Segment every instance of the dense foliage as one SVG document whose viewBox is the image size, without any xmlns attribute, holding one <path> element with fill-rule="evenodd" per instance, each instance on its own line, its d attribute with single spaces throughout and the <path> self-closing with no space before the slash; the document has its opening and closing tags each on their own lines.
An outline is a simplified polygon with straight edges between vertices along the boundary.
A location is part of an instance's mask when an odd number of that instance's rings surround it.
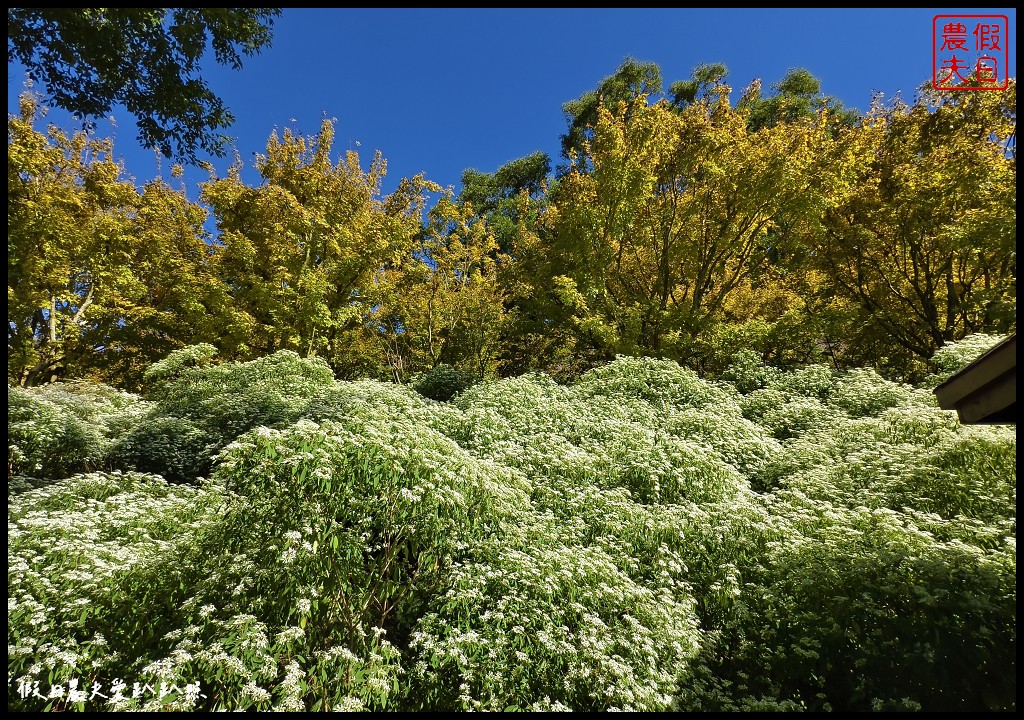
<svg viewBox="0 0 1024 720">
<path fill-rule="evenodd" d="M 274 19 L 280 15 L 279 8 L 8 8 L 8 59 L 21 61 L 32 80 L 45 86 L 49 105 L 65 109 L 85 121 L 106 117 L 114 105 L 123 104 L 137 119 L 140 144 L 160 150 L 165 156 L 195 161 L 200 150 L 223 156 L 229 139 L 221 133 L 235 118 L 199 75 L 199 66 L 209 48 L 217 62 L 239 70 L 245 56 L 251 56 L 270 44 Z"/>
<path fill-rule="evenodd" d="M 1014 710 L 1016 699 L 1016 434 L 1005 426 L 966 427 L 936 405 L 931 389 L 1015 328 L 1015 87 L 983 93 L 923 91 L 913 105 L 877 100 L 862 118 L 842 107 L 807 70 L 793 69 L 764 96 L 757 80 L 734 102 L 724 65 L 702 65 L 664 92 L 658 66 L 629 59 L 594 90 L 567 104 L 562 166 L 537 152 L 487 172 L 467 169 L 458 195 L 416 175 L 383 195 L 384 157 L 335 156 L 333 120 L 309 138 L 285 129 L 255 159 L 260 185 L 245 185 L 240 162 L 202 185 L 198 203 L 160 180 L 140 186 L 124 178 L 109 140 L 37 127 L 45 99 L 28 93 L 8 122 L 8 460 L 9 710 Z M 229 114 L 192 73 L 210 34 L 216 60 L 234 64 L 266 44 L 275 9 L 11 9 L 9 55 L 51 70 L 55 52 L 81 54 L 49 90 L 59 104 L 84 91 L 88 116 L 121 99 L 141 118 L 142 138 L 166 152 L 216 151 Z M 147 122 L 147 88 L 132 83 L 151 70 L 160 76 L 155 99 L 173 121 L 166 129 Z"/>
<path fill-rule="evenodd" d="M 35 709 L 706 710 L 1009 710 L 1015 708 L 1016 563 L 1016 442 L 1010 427 L 961 426 L 952 413 L 938 409 L 929 389 L 887 381 L 870 368 L 837 372 L 821 364 L 788 371 L 763 365 L 753 352 L 737 354 L 716 382 L 670 361 L 623 356 L 564 386 L 539 373 L 471 384 L 443 403 L 406 386 L 374 381 L 335 381 L 325 364 L 284 351 L 248 362 L 218 364 L 213 347 L 196 345 L 173 354 L 148 370 L 145 399 L 91 383 L 9 390 L 9 709 Z M 998 337 L 966 342 L 958 354 L 967 360 Z M 457 389 L 438 372 L 434 387 Z"/>
<path fill-rule="evenodd" d="M 9 232 L 8 379 L 23 387 L 84 376 L 138 392 L 146 367 L 177 349 L 208 342 L 227 360 L 247 361 L 282 350 L 324 358 L 338 378 L 408 381 L 443 364 L 481 378 L 509 377 L 539 370 L 568 381 L 620 354 L 669 358 L 711 377 L 727 371 L 729 358 L 746 348 L 779 368 L 827 363 L 834 371 L 869 366 L 891 379 L 918 382 L 939 369 L 932 359 L 944 346 L 975 334 L 1008 334 L 1016 325 L 1015 83 L 990 93 L 922 90 L 913 105 L 876 98 L 863 118 L 843 109 L 806 70 L 792 70 L 766 95 L 755 81 L 735 99 L 724 65 L 703 65 L 663 93 L 658 66 L 629 60 L 592 92 L 566 104 L 565 162 L 552 177 L 550 159 L 541 152 L 511 160 L 492 173 L 468 169 L 458 195 L 418 176 L 401 180 L 390 195 L 380 192 L 387 165 L 378 152 L 367 164 L 355 151 L 336 152 L 333 120 L 311 136 L 276 130 L 253 162 L 261 180 L 256 188 L 243 183 L 241 161 L 202 185 L 198 203 L 159 180 L 140 187 L 120 174 L 111 143 L 84 133 L 40 132 L 40 98 L 27 95 L 8 123 Z"/>
</svg>

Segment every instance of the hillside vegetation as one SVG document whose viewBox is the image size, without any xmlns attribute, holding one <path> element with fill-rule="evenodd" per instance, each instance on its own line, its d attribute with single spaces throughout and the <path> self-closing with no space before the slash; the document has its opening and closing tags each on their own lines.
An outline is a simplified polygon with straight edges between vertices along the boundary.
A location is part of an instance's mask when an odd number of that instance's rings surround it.
<svg viewBox="0 0 1024 720">
<path fill-rule="evenodd" d="M 670 361 L 621 356 L 565 386 L 540 373 L 465 384 L 450 369 L 414 385 L 436 394 L 453 382 L 448 403 L 428 398 L 404 384 L 337 380 L 324 362 L 285 350 L 252 361 L 217 364 L 213 347 L 192 345 L 149 367 L 142 396 L 87 382 L 9 389 L 9 709 L 726 710 L 1004 710 L 1016 708 L 1016 438 L 1013 428 L 963 426 L 937 407 L 930 389 L 887 381 L 868 368 L 837 372 L 819 364 L 785 372 L 765 365 L 749 352 L 734 355 L 717 382 Z M 937 361 L 965 362 L 951 343 Z"/>
</svg>

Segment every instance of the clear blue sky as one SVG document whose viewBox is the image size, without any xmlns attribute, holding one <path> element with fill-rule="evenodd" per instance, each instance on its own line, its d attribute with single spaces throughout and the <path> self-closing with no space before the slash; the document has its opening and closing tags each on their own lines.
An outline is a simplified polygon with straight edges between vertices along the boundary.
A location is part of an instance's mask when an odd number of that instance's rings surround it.
<svg viewBox="0 0 1024 720">
<path fill-rule="evenodd" d="M 492 172 L 505 162 L 539 150 L 559 161 L 559 136 L 566 130 L 562 104 L 593 88 L 628 56 L 660 65 L 666 85 L 687 78 L 698 63 L 726 63 L 735 99 L 750 81 L 760 77 L 766 90 L 792 67 L 804 67 L 821 80 L 824 92 L 863 112 L 876 91 L 912 100 L 918 87 L 932 77 L 933 17 L 938 14 L 1000 14 L 1009 17 L 1009 76 L 1016 77 L 1016 28 L 1013 8 L 863 9 L 746 9 L 285 9 L 275 24 L 273 45 L 237 71 L 206 62 L 202 76 L 237 117 L 229 131 L 248 170 L 242 176 L 253 186 L 259 182 L 252 165 L 253 154 L 264 151 L 271 131 L 290 127 L 308 136 L 318 131 L 322 117 L 337 118 L 335 156 L 351 147 L 359 151 L 365 169 L 374 149 L 380 149 L 389 164 L 383 191 L 392 191 L 400 178 L 424 172 L 429 179 L 458 189 L 463 169 Z M 115 154 L 122 156 L 127 170 L 140 184 L 159 175 L 153 153 L 137 147 L 134 119 L 122 108 L 115 110 Z M 8 63 L 9 112 L 17 112 L 17 97 L 25 85 L 21 67 Z M 193 168 L 185 176 L 189 197 L 197 198 L 196 184 L 208 176 Z M 65 114 L 52 110 L 46 119 L 67 129 L 78 127 Z M 231 158 L 213 160 L 222 176 Z M 111 136 L 111 125 L 100 123 L 99 135 Z M 166 161 L 161 172 L 169 179 Z"/>
</svg>

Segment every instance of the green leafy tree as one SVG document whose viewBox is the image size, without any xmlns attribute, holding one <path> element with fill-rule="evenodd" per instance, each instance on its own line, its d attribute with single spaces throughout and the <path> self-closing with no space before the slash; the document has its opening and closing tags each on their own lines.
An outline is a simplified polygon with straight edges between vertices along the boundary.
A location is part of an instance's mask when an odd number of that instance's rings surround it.
<svg viewBox="0 0 1024 720">
<path fill-rule="evenodd" d="M 681 110 L 700 100 L 706 101 L 712 99 L 714 88 L 723 83 L 728 74 L 728 68 L 723 64 L 700 64 L 692 71 L 691 80 L 677 81 L 671 84 L 669 90 L 669 98 L 673 105 Z"/>
<path fill-rule="evenodd" d="M 748 124 L 753 131 L 766 127 L 813 117 L 822 109 L 828 109 L 830 122 L 834 127 L 850 127 L 859 119 L 856 111 L 844 108 L 842 103 L 834 98 L 822 94 L 820 81 L 804 68 L 793 68 L 779 82 L 772 84 L 776 94 L 770 97 L 762 97 L 760 91 L 760 81 L 753 83 L 746 89 L 738 106 L 749 111 Z"/>
<path fill-rule="evenodd" d="M 240 70 L 244 56 L 256 54 L 271 43 L 273 21 L 281 12 L 275 8 L 8 8 L 8 60 L 22 62 L 32 80 L 46 87 L 48 103 L 87 120 L 107 116 L 114 105 L 123 104 L 137 119 L 140 144 L 160 150 L 165 156 L 192 162 L 199 151 L 223 156 L 228 138 L 219 131 L 232 125 L 233 116 L 200 76 L 200 62 L 209 47 L 218 63 Z"/>
<path fill-rule="evenodd" d="M 596 89 L 585 93 L 579 97 L 564 104 L 563 109 L 568 128 L 566 133 L 561 137 L 563 158 L 580 163 L 584 162 L 584 143 L 590 136 L 597 121 L 599 107 L 614 110 L 621 101 L 630 104 L 639 96 L 652 96 L 662 92 L 661 68 L 655 63 L 642 62 L 627 56 L 616 72 L 601 81 Z"/>
<path fill-rule="evenodd" d="M 571 353 L 565 336 L 557 335 L 549 325 L 550 311 L 543 298 L 548 291 L 550 274 L 545 272 L 541 240 L 537 234 L 538 223 L 552 197 L 557 181 L 549 182 L 550 160 L 547 155 L 537 152 L 502 165 L 495 173 L 484 173 L 471 169 L 464 171 L 458 202 L 470 205 L 474 213 L 484 221 L 488 232 L 494 235 L 497 251 L 502 257 L 496 268 L 505 301 L 506 314 L 501 341 L 501 373 L 514 374 L 544 366 L 553 351 L 566 356 Z"/>
<path fill-rule="evenodd" d="M 500 249 L 506 253 L 509 249 L 521 218 L 528 222 L 536 216 L 543 204 L 548 185 L 548 177 L 551 171 L 550 157 L 539 151 L 503 164 L 495 173 L 485 173 L 472 169 L 464 170 L 462 177 L 462 188 L 457 198 L 459 203 L 469 203 L 475 213 L 486 221 L 489 229 L 494 235 Z M 520 200 L 523 195 L 530 199 L 525 204 Z"/>
<path fill-rule="evenodd" d="M 494 174 L 483 173 L 474 169 L 464 170 L 462 177 L 462 188 L 458 197 L 458 201 L 471 203 L 478 215 L 485 216 L 499 209 L 504 201 L 512 199 L 524 192 L 533 197 L 537 197 L 543 193 L 551 169 L 549 156 L 539 151 L 502 165 Z"/>
</svg>

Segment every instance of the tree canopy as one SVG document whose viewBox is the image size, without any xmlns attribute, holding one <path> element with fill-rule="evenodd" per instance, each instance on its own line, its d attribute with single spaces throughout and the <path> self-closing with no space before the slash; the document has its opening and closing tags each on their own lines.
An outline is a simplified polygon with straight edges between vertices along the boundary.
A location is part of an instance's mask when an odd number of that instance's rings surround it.
<svg viewBox="0 0 1024 720">
<path fill-rule="evenodd" d="M 87 133 L 38 132 L 39 102 L 27 96 L 19 116 L 9 116 L 9 380 L 24 386 L 85 375 L 137 389 L 146 363 L 187 344 L 210 342 L 228 360 L 247 360 L 280 350 L 324 358 L 337 377 L 412 381 L 443 366 L 479 379 L 542 370 L 566 382 L 620 354 L 669 358 L 712 377 L 726 371 L 734 353 L 746 350 L 783 369 L 823 361 L 838 369 L 868 365 L 900 380 L 916 381 L 933 371 L 936 351 L 973 333 L 1012 333 L 1016 323 L 1015 88 L 986 93 L 922 92 L 914 104 L 876 102 L 863 118 L 842 108 L 807 70 L 792 69 L 763 96 L 757 80 L 735 95 L 722 65 L 704 65 L 663 93 L 658 66 L 630 60 L 594 91 L 567 105 L 570 135 L 565 164 L 551 177 L 551 159 L 541 151 L 506 162 L 492 172 L 467 169 L 459 193 L 443 192 L 423 175 L 401 180 L 390 196 L 380 192 L 387 165 L 379 153 L 365 167 L 357 152 L 333 149 L 334 123 L 326 120 L 316 136 L 274 132 L 255 164 L 262 182 L 255 188 L 243 181 L 241 162 L 205 183 L 197 204 L 164 183 L 137 188 L 122 178 L 110 144 Z"/>
<path fill-rule="evenodd" d="M 122 104 L 137 118 L 140 144 L 158 149 L 164 156 L 194 163 L 200 150 L 218 156 L 224 155 L 228 139 L 221 131 L 235 121 L 230 111 L 200 76 L 200 62 L 210 46 L 218 63 L 240 70 L 244 56 L 254 55 L 271 43 L 273 20 L 281 14 L 278 8 L 8 8 L 8 60 L 23 63 L 32 81 L 46 86 L 46 104 L 66 110 L 86 121 L 106 116 L 115 105 Z"/>
</svg>

